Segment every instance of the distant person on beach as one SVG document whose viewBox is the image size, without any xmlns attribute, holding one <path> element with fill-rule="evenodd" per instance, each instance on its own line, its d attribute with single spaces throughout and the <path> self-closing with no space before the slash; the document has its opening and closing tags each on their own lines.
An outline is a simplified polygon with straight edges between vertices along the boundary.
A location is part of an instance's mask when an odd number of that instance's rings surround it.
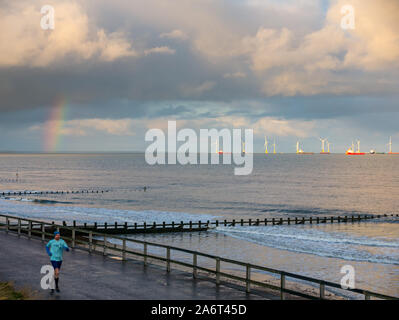
<svg viewBox="0 0 399 320">
<path fill-rule="evenodd" d="M 59 279 L 59 275 L 63 257 L 63 252 L 64 250 L 69 251 L 69 248 L 65 241 L 60 237 L 60 232 L 56 231 L 55 233 L 54 231 L 54 239 L 50 240 L 47 244 L 46 246 L 46 250 L 50 258 L 51 263 L 54 269 L 54 278 L 56 286 L 56 292 L 60 292 L 58 283 Z M 51 289 L 51 293 L 54 293 L 54 289 Z"/>
</svg>

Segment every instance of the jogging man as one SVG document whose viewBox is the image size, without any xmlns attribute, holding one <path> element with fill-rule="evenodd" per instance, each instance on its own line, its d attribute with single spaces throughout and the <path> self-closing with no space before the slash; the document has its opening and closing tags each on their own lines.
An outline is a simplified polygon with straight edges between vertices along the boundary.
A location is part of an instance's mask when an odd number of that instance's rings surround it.
<svg viewBox="0 0 399 320">
<path fill-rule="evenodd" d="M 60 292 L 58 284 L 59 278 L 59 274 L 62 262 L 63 254 L 63 250 L 69 251 L 69 248 L 64 240 L 60 238 L 60 232 L 56 231 L 54 233 L 54 239 L 53 239 L 48 242 L 46 246 L 46 250 L 49 256 L 50 256 L 50 260 L 54 269 L 54 278 L 56 286 L 56 292 Z M 54 293 L 54 289 L 51 289 L 51 293 Z"/>
</svg>

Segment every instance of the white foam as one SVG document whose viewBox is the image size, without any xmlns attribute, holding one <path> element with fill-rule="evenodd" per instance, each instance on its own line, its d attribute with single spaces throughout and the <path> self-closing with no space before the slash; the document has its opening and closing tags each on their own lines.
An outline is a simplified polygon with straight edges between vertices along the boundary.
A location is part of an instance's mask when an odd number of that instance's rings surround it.
<svg viewBox="0 0 399 320">
<path fill-rule="evenodd" d="M 74 206 L 47 206 L 24 203 L 20 201 L 16 202 L 3 199 L 0 199 L 0 211 L 4 214 L 14 215 L 19 217 L 52 221 L 64 221 L 71 222 L 74 220 L 79 223 L 92 223 L 96 222 L 101 223 L 105 222 L 132 223 L 152 222 L 161 223 L 164 221 L 168 223 L 173 221 L 177 222 L 190 220 L 195 221 L 202 220 L 202 221 L 215 219 L 215 216 L 200 214 L 193 214 L 182 212 L 174 212 L 151 210 L 140 211 L 128 210 L 121 210 L 101 208 L 90 208 Z"/>
<path fill-rule="evenodd" d="M 303 253 L 313 254 L 325 257 L 337 258 L 346 260 L 363 261 L 399 265 L 399 237 L 396 239 L 376 239 L 368 237 L 361 237 L 345 233 L 332 232 L 328 232 L 318 229 L 303 228 L 295 226 L 271 226 L 243 227 L 218 227 L 216 232 L 221 232 L 230 236 L 258 244 L 279 249 Z"/>
</svg>

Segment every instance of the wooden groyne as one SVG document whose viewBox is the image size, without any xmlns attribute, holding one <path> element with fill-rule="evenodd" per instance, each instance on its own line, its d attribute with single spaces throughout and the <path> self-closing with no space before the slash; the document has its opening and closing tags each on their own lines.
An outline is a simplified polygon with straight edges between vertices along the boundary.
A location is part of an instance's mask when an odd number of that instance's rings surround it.
<svg viewBox="0 0 399 320">
<path fill-rule="evenodd" d="M 224 282 L 234 281 L 240 283 L 241 288 L 249 294 L 253 288 L 260 289 L 266 289 L 278 292 L 282 300 L 286 299 L 288 295 L 308 299 L 317 299 L 322 300 L 326 299 L 326 291 L 331 288 L 360 296 L 367 300 L 373 299 L 383 299 L 398 300 L 399 298 L 357 288 L 343 288 L 340 284 L 267 267 L 244 262 L 205 253 L 167 245 L 112 235 L 70 227 L 59 224 L 51 224 L 46 222 L 28 219 L 7 215 L 0 215 L 0 219 L 4 222 L 0 230 L 20 236 L 26 236 L 30 239 L 34 237 L 43 241 L 49 238 L 53 238 L 53 234 L 46 232 L 47 227 L 55 228 L 61 232 L 65 241 L 74 249 L 78 249 L 107 256 L 107 255 L 116 256 L 123 261 L 143 259 L 144 266 L 155 262 L 164 264 L 166 270 L 169 274 L 173 267 L 178 270 L 184 268 L 192 271 L 193 278 L 198 278 L 200 273 L 210 275 L 218 287 L 222 282 L 222 278 Z M 255 280 L 252 273 L 266 273 L 273 274 L 278 280 L 278 285 Z M 300 289 L 295 289 L 291 286 L 290 282 L 299 280 L 316 288 L 317 292 L 313 294 Z M 205 258 L 214 262 L 213 266 L 200 264 Z M 243 274 L 232 273 L 231 265 L 238 269 L 243 269 Z M 178 257 L 184 253 L 184 257 L 191 256 L 191 262 Z M 150 250 L 155 248 L 163 253 L 154 254 Z M 224 268 L 226 264 L 230 264 L 228 268 Z M 135 249 L 130 248 L 130 243 Z"/>
<path fill-rule="evenodd" d="M 71 190 L 73 191 L 33 191 L 35 192 L 30 191 L 26 191 L 8 192 L 1 192 L 0 195 L 5 196 L 13 196 L 32 195 L 50 195 L 59 194 L 82 194 L 107 193 L 111 191 L 109 190 L 79 190 L 75 191 Z"/>
<path fill-rule="evenodd" d="M 122 223 L 115 222 L 109 223 L 108 222 L 91 224 L 87 223 L 80 224 L 75 221 L 68 223 L 65 221 L 61 222 L 63 227 L 71 227 L 83 230 L 97 232 L 114 235 L 135 234 L 165 233 L 182 232 L 199 232 L 220 227 L 261 226 L 301 225 L 308 224 L 322 224 L 345 223 L 350 223 L 361 222 L 390 217 L 399 217 L 399 214 L 383 215 L 360 215 L 342 216 L 320 217 L 271 218 L 259 219 L 244 219 L 195 221 L 183 222 L 185 221 L 165 223 L 167 222 L 158 223 L 154 222 L 150 223 L 145 222 L 141 223 L 130 223 L 126 222 Z M 45 231 L 51 233 L 56 229 L 50 225 L 56 225 L 53 220 L 49 226 L 47 226 Z M 10 225 L 11 228 L 17 228 L 17 225 Z M 37 225 L 33 225 L 32 228 L 37 228 Z"/>
<path fill-rule="evenodd" d="M 116 222 L 110 223 L 78 224 L 74 221 L 68 225 L 70 226 L 86 230 L 90 230 L 110 234 L 127 234 L 150 233 L 186 232 L 204 231 L 215 228 L 220 227 L 258 226 L 296 225 L 307 224 L 353 223 L 378 219 L 389 217 L 399 217 L 399 214 L 385 215 L 362 215 L 340 216 L 323 217 L 279 218 L 251 219 L 217 220 L 197 221 L 183 222 L 185 221 L 165 223 L 167 222 L 158 223 L 154 222 L 150 223 L 145 222 L 141 224 L 137 223 L 127 223 L 129 222 L 120 223 Z M 68 226 L 67 222 L 63 221 L 62 226 Z"/>
<path fill-rule="evenodd" d="M 62 190 L 48 191 L 50 190 L 44 191 L 9 191 L 5 192 L 5 191 L 1 192 L 0 190 L 0 195 L 3 196 L 11 196 L 34 195 L 55 195 L 78 194 L 101 194 L 111 192 L 113 191 L 109 189 L 86 189 L 84 190 L 65 190 L 67 191 Z M 136 192 L 143 191 L 145 192 L 149 190 L 149 186 L 145 186 L 137 188 L 127 191 Z"/>
</svg>

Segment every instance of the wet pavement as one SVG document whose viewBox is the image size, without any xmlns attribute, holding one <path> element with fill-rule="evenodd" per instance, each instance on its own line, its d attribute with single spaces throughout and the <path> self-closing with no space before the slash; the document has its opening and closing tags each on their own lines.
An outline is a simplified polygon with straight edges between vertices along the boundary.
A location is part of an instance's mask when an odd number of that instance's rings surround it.
<svg viewBox="0 0 399 320">
<path fill-rule="evenodd" d="M 64 253 L 64 260 L 62 265 L 59 283 L 61 292 L 51 295 L 49 291 L 42 289 L 40 283 L 43 276 L 40 272 L 43 265 L 51 265 L 45 249 L 45 243 L 37 239 L 28 239 L 23 236 L 19 237 L 12 233 L 7 234 L 1 229 L 0 234 L 0 281 L 13 281 L 16 288 L 27 288 L 35 293 L 35 299 L 70 299 L 74 300 L 99 299 L 128 299 L 193 300 L 220 300 L 227 299 L 238 300 L 274 298 L 256 292 L 248 294 L 232 285 L 216 285 L 214 281 L 201 277 L 194 279 L 190 273 L 172 269 L 168 274 L 164 267 L 149 265 L 145 267 L 142 261 L 132 261 L 124 262 L 97 254 L 91 254 L 83 250 L 75 249 Z"/>
</svg>

